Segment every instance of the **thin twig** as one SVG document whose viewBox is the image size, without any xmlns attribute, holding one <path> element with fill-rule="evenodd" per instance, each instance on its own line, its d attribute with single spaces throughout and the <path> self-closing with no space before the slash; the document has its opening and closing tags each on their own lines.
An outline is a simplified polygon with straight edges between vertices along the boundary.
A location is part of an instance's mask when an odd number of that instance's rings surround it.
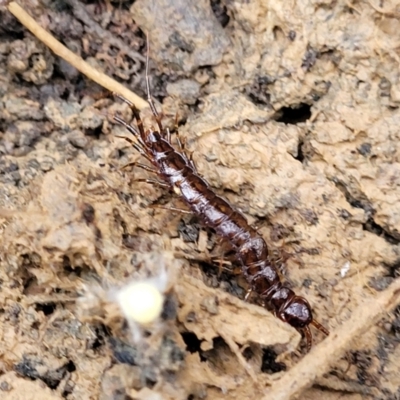
<svg viewBox="0 0 400 400">
<path fill-rule="evenodd" d="M 116 81 L 92 67 L 81 58 L 68 49 L 58 41 L 49 33 L 39 25 L 25 10 L 14 1 L 11 1 L 8 6 L 8 10 L 34 35 L 55 53 L 69 63 L 86 76 L 103 87 L 112 92 L 116 92 L 129 100 L 140 110 L 148 107 L 148 103 L 144 100 Z"/>
<path fill-rule="evenodd" d="M 219 332 L 218 330 L 218 332 L 222 338 L 228 345 L 230 349 L 235 355 L 237 357 L 239 362 L 251 378 L 254 383 L 258 388 L 259 389 L 261 389 L 261 385 L 254 371 L 251 366 L 246 360 L 241 352 L 239 347 L 233 339 L 228 335 L 224 332 L 223 331 Z"/>
<path fill-rule="evenodd" d="M 328 337 L 316 347 L 291 369 L 280 379 L 274 382 L 273 386 L 266 392 L 262 400 L 287 400 L 295 398 L 304 390 L 313 384 L 319 377 L 328 372 L 332 364 L 342 356 L 344 352 L 358 336 L 365 332 L 381 318 L 386 313 L 393 309 L 400 302 L 400 279 L 397 279 L 392 285 L 372 299 L 356 308 L 349 320 L 345 322 Z"/>
</svg>

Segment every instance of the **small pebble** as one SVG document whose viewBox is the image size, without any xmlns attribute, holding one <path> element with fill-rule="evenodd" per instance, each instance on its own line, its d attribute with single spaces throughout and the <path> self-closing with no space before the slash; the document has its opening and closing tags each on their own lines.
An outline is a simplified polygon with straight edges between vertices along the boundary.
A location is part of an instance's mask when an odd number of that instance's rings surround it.
<svg viewBox="0 0 400 400">
<path fill-rule="evenodd" d="M 191 105 L 195 104 L 199 98 L 201 85 L 197 82 L 193 80 L 187 79 L 183 79 L 173 83 L 169 83 L 166 88 L 167 93 L 171 96 L 181 99 L 185 103 Z"/>
<path fill-rule="evenodd" d="M 74 146 L 78 148 L 83 148 L 87 145 L 88 141 L 88 139 L 81 130 L 72 130 L 68 135 L 68 139 L 70 143 Z"/>
</svg>

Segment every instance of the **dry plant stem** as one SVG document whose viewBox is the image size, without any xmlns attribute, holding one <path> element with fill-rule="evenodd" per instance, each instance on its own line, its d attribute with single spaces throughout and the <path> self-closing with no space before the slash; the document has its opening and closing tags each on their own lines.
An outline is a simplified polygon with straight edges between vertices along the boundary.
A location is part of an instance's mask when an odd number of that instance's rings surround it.
<svg viewBox="0 0 400 400">
<path fill-rule="evenodd" d="M 396 306 L 400 300 L 400 279 L 397 279 L 391 286 L 366 303 L 359 306 L 353 313 L 350 319 L 333 332 L 281 378 L 274 383 L 271 389 L 266 392 L 262 400 L 287 400 L 295 398 L 305 389 L 313 384 L 317 378 L 328 372 L 332 363 L 335 362 L 359 335 L 366 331 L 380 319 L 384 313 L 388 312 Z"/>
<path fill-rule="evenodd" d="M 112 92 L 115 92 L 127 98 L 139 109 L 143 109 L 148 107 L 148 103 L 116 81 L 92 67 L 81 58 L 68 49 L 58 41 L 35 21 L 23 8 L 13 1 L 9 3 L 8 10 L 34 35 L 47 46 L 56 54 L 72 65 L 82 73 L 92 80 L 108 90 Z"/>
<path fill-rule="evenodd" d="M 228 335 L 223 332 L 218 332 L 223 339 L 228 345 L 231 350 L 235 355 L 238 359 L 239 362 L 249 375 L 255 384 L 256 385 L 260 388 L 261 388 L 261 386 L 259 382 L 255 373 L 252 368 L 247 362 L 240 350 L 239 346 Z"/>
</svg>

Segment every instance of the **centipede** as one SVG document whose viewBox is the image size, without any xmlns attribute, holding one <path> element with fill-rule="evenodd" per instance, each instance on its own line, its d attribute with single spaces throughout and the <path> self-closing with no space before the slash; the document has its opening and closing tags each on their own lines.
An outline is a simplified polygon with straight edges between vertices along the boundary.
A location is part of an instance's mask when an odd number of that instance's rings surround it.
<svg viewBox="0 0 400 400">
<path fill-rule="evenodd" d="M 114 96 L 126 103 L 132 111 L 133 120 L 129 123 L 115 114 L 114 120 L 125 128 L 134 136 L 135 140 L 124 136 L 143 157 L 148 160 L 152 167 L 145 164 L 135 163 L 135 165 L 155 174 L 160 180 L 146 180 L 151 183 L 156 182 L 177 194 L 190 211 L 207 227 L 212 228 L 219 237 L 229 243 L 234 255 L 249 286 L 249 293 L 254 292 L 260 297 L 262 304 L 274 313 L 276 317 L 290 325 L 301 333 L 306 339 L 307 352 L 311 350 L 312 340 L 311 325 L 326 335 L 330 332 L 313 317 L 311 305 L 304 297 L 298 295 L 282 280 L 277 267 L 271 260 L 269 249 L 265 240 L 248 222 L 246 218 L 225 199 L 215 193 L 208 182 L 200 176 L 191 157 L 187 155 L 178 135 L 177 139 L 179 150 L 171 144 L 171 134 L 169 128 L 164 128 L 162 121 L 163 117 L 158 111 L 151 96 L 148 70 L 149 56 L 147 51 L 146 76 L 147 99 L 157 127 L 145 128 L 139 111 L 134 104 L 115 92 Z"/>
</svg>

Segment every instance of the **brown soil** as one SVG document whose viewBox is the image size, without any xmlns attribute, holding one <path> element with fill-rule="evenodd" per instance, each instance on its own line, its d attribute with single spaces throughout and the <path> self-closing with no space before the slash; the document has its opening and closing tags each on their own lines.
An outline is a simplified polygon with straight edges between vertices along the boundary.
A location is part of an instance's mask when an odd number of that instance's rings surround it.
<svg viewBox="0 0 400 400">
<path fill-rule="evenodd" d="M 210 262 L 212 257 L 223 257 L 227 248 L 195 218 L 149 205 L 183 206 L 165 189 L 137 180 L 149 178 L 147 171 L 125 165 L 141 158 L 128 142 L 115 136 L 127 134 L 111 117 L 117 113 L 129 121 L 130 110 L 49 50 L 18 23 L 3 4 L 0 8 L 0 399 L 260 399 L 397 399 L 400 395 L 400 311 L 395 300 L 400 253 L 400 88 L 399 77 L 400 9 L 395 1 L 332 2 L 316 1 L 234 1 L 138 0 L 134 1 L 19 0 L 27 11 L 61 42 L 91 64 L 145 98 L 145 31 L 150 35 L 150 90 L 164 113 L 164 123 L 173 129 L 176 112 L 180 131 L 201 175 L 257 226 L 277 261 L 286 260 L 282 273 L 295 291 L 310 300 L 317 319 L 332 331 L 328 340 L 315 331 L 315 349 L 306 356 L 300 334 L 258 305 L 243 302 L 247 283 Z M 163 287 L 165 302 L 161 318 L 145 329 L 126 322 L 115 301 L 115 295 L 127 282 L 149 278 Z"/>
</svg>

